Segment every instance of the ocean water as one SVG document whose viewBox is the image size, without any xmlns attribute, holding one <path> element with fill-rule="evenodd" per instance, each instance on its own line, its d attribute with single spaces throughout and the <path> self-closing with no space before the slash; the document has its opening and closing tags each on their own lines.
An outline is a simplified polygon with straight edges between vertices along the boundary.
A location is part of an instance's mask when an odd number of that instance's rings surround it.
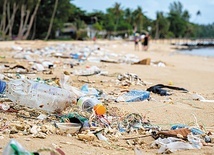
<svg viewBox="0 0 214 155">
<path fill-rule="evenodd" d="M 211 48 L 203 48 L 188 50 L 183 50 L 178 51 L 176 52 L 189 55 L 193 55 L 207 57 L 214 57 L 214 48 L 213 47 Z"/>
</svg>

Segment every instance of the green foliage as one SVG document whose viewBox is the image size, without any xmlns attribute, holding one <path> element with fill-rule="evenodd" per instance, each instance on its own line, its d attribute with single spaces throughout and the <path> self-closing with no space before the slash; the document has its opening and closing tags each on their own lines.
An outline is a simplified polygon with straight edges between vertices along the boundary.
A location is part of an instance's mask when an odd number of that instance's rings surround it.
<svg viewBox="0 0 214 155">
<path fill-rule="evenodd" d="M 157 12 L 156 15 L 156 20 L 154 21 L 152 33 L 153 33 L 156 39 L 163 38 L 165 38 L 172 37 L 172 33 L 169 33 L 169 28 L 170 24 L 168 20 L 165 16 L 163 12 Z"/>
<path fill-rule="evenodd" d="M 167 13 L 157 11 L 156 18 L 155 20 L 149 19 L 143 11 L 144 10 L 142 7 L 138 6 L 134 11 L 129 8 L 124 8 L 120 3 L 116 3 L 111 7 L 106 9 L 105 13 L 101 11 L 94 10 L 93 12 L 88 13 L 80 8 L 76 6 L 69 0 L 59 0 L 55 17 L 53 23 L 53 25 L 49 39 L 55 39 L 55 31 L 62 29 L 65 23 L 71 23 L 71 28 L 75 31 L 72 35 L 74 39 L 82 39 L 87 37 L 86 29 L 88 25 L 99 31 L 106 30 L 109 35 L 120 35 L 129 34 L 133 32 L 138 32 L 149 31 L 148 27 L 152 27 L 150 33 L 153 38 L 172 38 L 174 37 L 179 38 L 183 37 L 188 38 L 197 38 L 214 37 L 214 24 L 204 25 L 200 25 L 189 22 L 190 16 L 188 10 L 185 10 L 183 6 L 179 1 L 173 2 L 169 5 L 169 12 Z M 30 38 L 35 33 L 34 39 L 44 39 L 47 33 L 50 21 L 54 8 L 55 0 L 41 0 L 35 20 L 30 33 Z M 18 9 L 15 16 L 15 19 L 12 31 L 13 35 L 18 33 L 20 25 L 21 13 L 21 8 L 22 4 L 26 4 L 26 11 L 28 10 L 32 13 L 35 7 L 37 1 L 33 0 L 7 0 L 10 4 L 10 9 L 12 13 L 12 4 L 16 2 L 18 5 Z M 1 5 L 0 6 L 0 24 L 3 20 L 3 3 L 6 2 L 5 0 L 0 0 Z M 3 29 L 0 28 L 1 35 L 7 36 L 9 33 L 4 33 Z M 196 14 L 199 19 L 202 12 L 199 9 Z M 6 26 L 8 23 L 8 18 L 6 18 Z M 68 36 L 72 36 L 69 33 Z"/>
<path fill-rule="evenodd" d="M 93 28 L 96 30 L 101 31 L 102 29 L 102 25 L 97 22 L 94 24 L 93 23 Z"/>
<path fill-rule="evenodd" d="M 50 19 L 52 15 L 52 12 L 54 8 L 55 0 L 49 0 L 47 1 L 42 1 L 37 14 L 36 21 L 36 34 L 35 38 L 38 39 L 43 39 L 46 35 L 48 30 L 49 22 L 50 24 Z M 51 33 L 50 38 L 54 39 L 55 37 L 55 31 L 62 28 L 64 23 L 66 23 L 67 22 L 69 17 L 68 15 L 70 14 L 72 5 L 71 5 L 69 0 L 60 0 L 58 4 L 57 11 L 55 16 L 53 25 Z"/>
<path fill-rule="evenodd" d="M 171 3 L 169 8 L 170 10 L 168 17 L 168 19 L 170 23 L 169 31 L 170 31 L 175 34 L 173 35 L 177 38 L 180 37 L 178 38 L 184 37 L 189 30 L 190 30 L 189 21 L 190 16 L 188 11 L 187 10 L 183 10 L 183 5 L 179 2 L 175 2 Z"/>
</svg>

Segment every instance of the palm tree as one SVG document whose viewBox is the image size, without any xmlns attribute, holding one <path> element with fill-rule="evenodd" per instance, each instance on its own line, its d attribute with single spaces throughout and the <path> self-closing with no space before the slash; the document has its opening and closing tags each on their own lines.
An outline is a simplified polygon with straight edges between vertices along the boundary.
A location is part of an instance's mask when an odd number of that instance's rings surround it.
<svg viewBox="0 0 214 155">
<path fill-rule="evenodd" d="M 196 14 L 198 16 L 202 15 L 201 14 L 200 10 L 198 10 Z"/>
<path fill-rule="evenodd" d="M 50 22 L 47 35 L 46 34 L 45 40 L 47 40 L 50 34 L 52 27 L 55 15 L 57 8 L 58 4 L 58 0 L 55 0 L 55 3 L 54 8 Z"/>
<path fill-rule="evenodd" d="M 142 9 L 139 5 L 136 10 L 133 12 L 134 18 L 134 24 L 135 26 L 134 31 L 138 30 L 138 31 L 142 32 L 141 31 L 143 27 L 143 14 Z"/>
<path fill-rule="evenodd" d="M 196 13 L 196 16 L 194 22 L 196 21 L 199 16 L 201 16 L 201 11 L 199 9 Z"/>
<path fill-rule="evenodd" d="M 125 8 L 125 18 L 126 22 L 130 25 L 133 25 L 133 13 L 131 9 L 127 8 L 126 10 Z M 132 28 L 133 28 L 133 27 L 132 26 Z M 128 29 L 128 31 L 129 31 L 129 30 Z"/>
<path fill-rule="evenodd" d="M 114 31 L 116 31 L 118 26 L 119 20 L 119 19 L 122 14 L 121 4 L 116 2 L 114 5 L 113 10 L 112 10 L 115 17 Z"/>
<path fill-rule="evenodd" d="M 172 2 L 174 3 L 170 4 L 170 11 L 168 17 L 170 24 L 170 30 L 173 34 L 174 32 L 175 37 L 183 37 L 185 34 L 185 32 L 187 28 L 187 26 L 190 16 L 187 10 L 184 10 L 183 12 L 183 5 L 179 2 Z"/>
<path fill-rule="evenodd" d="M 155 23 L 155 39 L 159 39 L 160 37 L 165 38 L 167 35 L 169 27 L 169 23 L 167 19 L 166 18 L 165 16 L 164 18 L 164 13 L 162 12 L 156 12 L 156 20 L 154 21 Z"/>
<path fill-rule="evenodd" d="M 156 12 L 156 16 L 155 27 L 155 39 L 159 39 L 159 25 L 160 19 L 162 15 L 162 12 Z"/>
</svg>

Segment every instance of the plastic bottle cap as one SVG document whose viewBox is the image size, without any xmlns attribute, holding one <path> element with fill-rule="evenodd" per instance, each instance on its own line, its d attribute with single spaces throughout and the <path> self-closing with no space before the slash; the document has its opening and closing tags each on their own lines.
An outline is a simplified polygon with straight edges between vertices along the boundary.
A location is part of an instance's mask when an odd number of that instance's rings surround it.
<svg viewBox="0 0 214 155">
<path fill-rule="evenodd" d="M 0 80 L 0 93 L 3 93 L 6 87 L 6 82 Z"/>
<path fill-rule="evenodd" d="M 98 104 L 94 106 L 95 113 L 98 115 L 102 115 L 106 113 L 106 109 L 102 104 Z"/>
</svg>

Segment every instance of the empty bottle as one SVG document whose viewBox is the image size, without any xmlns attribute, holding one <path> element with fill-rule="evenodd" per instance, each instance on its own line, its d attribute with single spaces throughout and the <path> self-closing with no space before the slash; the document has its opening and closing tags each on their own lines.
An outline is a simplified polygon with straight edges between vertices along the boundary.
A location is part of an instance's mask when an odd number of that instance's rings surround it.
<svg viewBox="0 0 214 155">
<path fill-rule="evenodd" d="M 129 91 L 130 92 L 124 94 L 120 96 L 115 100 L 118 102 L 134 102 L 143 101 L 150 98 L 150 92 L 146 91 L 138 90 L 133 90 Z"/>
<path fill-rule="evenodd" d="M 65 89 L 36 82 L 26 79 L 18 79 L 16 80 L 12 80 L 8 82 L 0 81 L 0 93 L 5 93 L 5 94 L 9 99 L 15 103 L 26 106 L 28 107 L 46 111 L 49 112 L 60 112 L 66 108 L 66 107 L 70 106 L 76 102 L 76 97 L 74 93 Z"/>
<path fill-rule="evenodd" d="M 106 113 L 106 108 L 103 106 L 99 100 L 93 97 L 90 97 L 84 96 L 80 98 L 79 99 L 77 103 L 77 104 L 83 111 L 92 112 L 92 108 L 94 110 L 97 115 L 102 115 Z"/>
<path fill-rule="evenodd" d="M 4 149 L 3 152 L 3 154 L 1 155 L 16 155 L 14 154 L 21 155 L 34 155 L 34 153 L 32 153 L 28 151 L 18 142 L 14 139 L 11 139 Z M 35 154 L 36 155 L 36 152 Z"/>
</svg>

